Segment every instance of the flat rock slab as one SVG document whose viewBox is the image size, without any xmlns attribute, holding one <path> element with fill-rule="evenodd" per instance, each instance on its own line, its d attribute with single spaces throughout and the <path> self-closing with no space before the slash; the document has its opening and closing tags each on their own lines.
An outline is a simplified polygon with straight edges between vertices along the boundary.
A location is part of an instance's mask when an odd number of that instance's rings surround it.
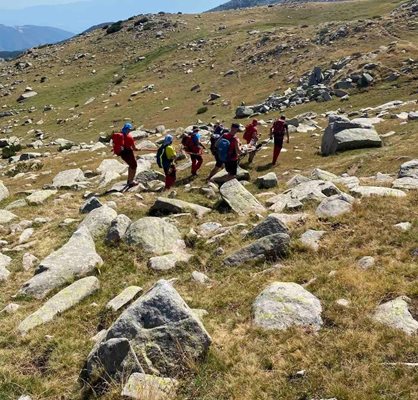
<svg viewBox="0 0 418 400">
<path fill-rule="evenodd" d="M 406 193 L 402 191 L 397 189 L 393 189 L 385 187 L 363 186 L 358 186 L 350 189 L 350 193 L 363 197 L 370 197 L 374 196 L 387 197 L 405 197 Z"/>
<path fill-rule="evenodd" d="M 253 316 L 255 325 L 264 329 L 275 330 L 285 330 L 291 327 L 298 327 L 309 328 L 315 331 L 319 330 L 323 324 L 321 316 L 322 310 L 320 302 L 316 297 L 299 285 L 295 283 L 281 282 L 275 282 L 267 287 L 257 298 L 253 305 Z"/>
<path fill-rule="evenodd" d="M 106 306 L 107 309 L 110 309 L 116 312 L 117 311 L 125 306 L 135 299 L 142 291 L 142 288 L 137 286 L 130 286 L 125 289 L 117 296 L 108 302 Z"/>
<path fill-rule="evenodd" d="M 131 224 L 126 232 L 125 239 L 126 243 L 130 245 L 137 245 L 145 251 L 155 255 L 163 255 L 169 253 L 175 253 L 185 248 L 185 244 L 176 226 L 158 217 L 145 217 Z"/>
<path fill-rule="evenodd" d="M 195 214 L 199 218 L 201 218 L 212 211 L 210 208 L 205 207 L 195 204 L 187 202 L 180 200 L 167 198 L 159 196 L 150 210 L 150 215 L 164 215 L 185 213 L 189 212 Z"/>
<path fill-rule="evenodd" d="M 403 178 L 399 178 L 394 181 L 392 186 L 394 189 L 409 190 L 418 190 L 418 178 L 406 177 L 401 177 Z"/>
<path fill-rule="evenodd" d="M 392 328 L 401 330 L 407 334 L 411 335 L 418 332 L 418 322 L 412 316 L 408 307 L 408 303 L 401 297 L 399 297 L 394 300 L 385 303 L 378 306 L 373 316 L 373 319 L 378 322 L 386 325 Z"/>
<path fill-rule="evenodd" d="M 99 280 L 95 277 L 86 277 L 75 282 L 66 288 L 62 290 L 45 303 L 39 310 L 29 316 L 19 325 L 18 329 L 21 334 L 25 334 L 36 327 L 44 324 L 52 320 L 57 315 L 62 313 L 78 304 L 84 299 L 99 290 L 100 284 Z"/>
<path fill-rule="evenodd" d="M 133 303 L 116 321 L 109 329 L 105 337 L 93 349 L 88 358 L 80 377 L 87 385 L 94 387 L 104 379 L 113 382 L 126 380 L 125 372 L 134 373 L 142 372 L 149 374 L 170 377 L 178 376 L 190 369 L 191 362 L 195 362 L 205 357 L 211 343 L 211 338 L 200 321 L 169 282 L 161 279 L 153 288 Z"/>
<path fill-rule="evenodd" d="M 269 260 L 273 261 L 285 257 L 288 253 L 290 241 L 290 236 L 283 233 L 278 233 L 270 236 L 266 236 L 232 254 L 223 261 L 226 266 L 240 266 L 248 262 L 259 260 Z"/>
<path fill-rule="evenodd" d="M 262 213 L 266 211 L 265 209 L 251 193 L 247 190 L 235 179 L 234 179 L 227 182 L 220 187 L 220 192 L 223 198 L 233 211 L 240 215 L 247 215 L 251 213 Z"/>
<path fill-rule="evenodd" d="M 0 208 L 0 225 L 8 224 L 18 217 L 17 216 L 11 212 L 7 210 L 1 210 Z"/>
<path fill-rule="evenodd" d="M 267 204 L 271 206 L 270 210 L 279 213 L 287 209 L 290 210 L 298 209 L 303 207 L 303 203 L 310 200 L 321 201 L 326 198 L 334 195 L 341 194 L 341 191 L 332 182 L 320 180 L 310 180 L 308 181 L 304 181 L 282 193 L 267 200 Z"/>
<path fill-rule="evenodd" d="M 139 373 L 134 373 L 129 377 L 128 381 L 124 387 L 121 395 L 128 398 L 139 400 L 169 400 L 175 398 L 178 381 L 174 379 L 161 377 Z"/>
<path fill-rule="evenodd" d="M 96 252 L 95 245 L 92 237 L 87 228 L 81 226 L 73 235 L 67 243 L 58 250 L 51 254 L 42 261 L 36 270 L 34 277 L 25 283 L 20 290 L 20 294 L 32 296 L 39 299 L 43 298 L 51 291 L 77 278 L 83 277 L 92 272 L 95 268 L 103 263 L 102 259 Z"/>
<path fill-rule="evenodd" d="M 324 231 L 308 230 L 301 236 L 300 241 L 306 246 L 310 248 L 314 251 L 318 251 L 319 249 L 319 245 L 320 239 L 327 233 Z"/>
<path fill-rule="evenodd" d="M 80 169 L 72 169 L 70 170 L 62 171 L 55 176 L 53 180 L 52 187 L 59 189 L 77 189 L 81 187 L 85 187 L 87 183 L 83 171 Z"/>
<path fill-rule="evenodd" d="M 58 192 L 55 190 L 40 190 L 42 191 L 37 191 L 33 193 L 26 198 L 26 202 L 30 205 L 35 206 L 43 204 L 44 202 L 52 196 L 53 196 Z"/>
<path fill-rule="evenodd" d="M 94 238 L 97 238 L 101 235 L 105 234 L 108 230 L 111 225 L 113 220 L 117 217 L 117 212 L 113 209 L 106 205 L 95 209 L 89 213 L 81 223 L 79 227 L 86 227 Z"/>
</svg>

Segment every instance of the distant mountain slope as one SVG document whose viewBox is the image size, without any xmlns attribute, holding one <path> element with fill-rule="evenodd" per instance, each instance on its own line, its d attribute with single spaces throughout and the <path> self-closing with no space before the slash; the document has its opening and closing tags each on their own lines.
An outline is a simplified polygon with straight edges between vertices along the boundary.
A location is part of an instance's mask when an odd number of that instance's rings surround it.
<svg viewBox="0 0 418 400">
<path fill-rule="evenodd" d="M 2 25 L 0 25 L 0 51 L 15 51 L 29 48 L 44 44 L 56 43 L 68 39 L 75 34 L 56 28 L 36 26 L 29 25 L 17 27 L 13 27 Z"/>
<path fill-rule="evenodd" d="M 236 9 L 253 7 L 257 6 L 261 6 L 273 4 L 286 3 L 311 2 L 330 2 L 345 1 L 343 0 L 231 0 L 226 3 L 219 6 L 210 10 L 211 11 L 222 11 Z"/>
</svg>

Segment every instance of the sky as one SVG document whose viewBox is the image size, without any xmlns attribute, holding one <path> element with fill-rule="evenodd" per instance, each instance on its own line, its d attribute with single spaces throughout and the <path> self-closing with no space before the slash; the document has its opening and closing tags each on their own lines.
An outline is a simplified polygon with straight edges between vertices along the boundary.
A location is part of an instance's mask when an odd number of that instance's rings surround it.
<svg viewBox="0 0 418 400">
<path fill-rule="evenodd" d="M 156 13 L 160 11 L 173 12 L 196 13 L 205 11 L 226 2 L 226 0 L 0 0 L 0 24 L 12 26 L 30 25 L 47 26 L 63 29 L 70 32 L 79 33 L 95 25 L 106 22 L 112 22 L 128 18 L 134 15 L 145 13 Z"/>
<path fill-rule="evenodd" d="M 0 0 L 0 9 L 19 9 L 27 7 L 42 5 L 56 5 L 70 3 L 72 3 L 76 0 L 11 0 Z M 89 1 L 87 0 L 77 0 L 80 1 Z"/>
</svg>

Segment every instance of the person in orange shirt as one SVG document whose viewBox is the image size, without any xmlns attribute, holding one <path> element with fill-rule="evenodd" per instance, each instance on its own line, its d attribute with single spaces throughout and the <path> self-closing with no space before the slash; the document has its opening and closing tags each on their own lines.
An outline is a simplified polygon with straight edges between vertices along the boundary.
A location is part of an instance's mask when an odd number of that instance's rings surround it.
<svg viewBox="0 0 418 400">
<path fill-rule="evenodd" d="M 135 145 L 134 139 L 131 133 L 134 129 L 132 123 L 126 123 L 120 132 L 112 135 L 113 147 L 113 153 L 120 157 L 129 165 L 128 174 L 127 186 L 130 188 L 139 185 L 134 179 L 136 175 L 137 167 L 137 163 L 136 158 L 134 152 L 138 150 Z"/>
</svg>

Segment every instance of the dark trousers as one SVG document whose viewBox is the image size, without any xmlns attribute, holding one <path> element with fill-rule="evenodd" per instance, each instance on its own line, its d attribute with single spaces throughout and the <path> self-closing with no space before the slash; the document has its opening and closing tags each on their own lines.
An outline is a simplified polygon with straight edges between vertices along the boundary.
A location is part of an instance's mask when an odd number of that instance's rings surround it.
<svg viewBox="0 0 418 400">
<path fill-rule="evenodd" d="M 196 175 L 198 170 L 200 169 L 203 163 L 203 159 L 201 155 L 191 154 L 192 168 L 191 170 L 192 174 L 192 175 Z"/>
</svg>

